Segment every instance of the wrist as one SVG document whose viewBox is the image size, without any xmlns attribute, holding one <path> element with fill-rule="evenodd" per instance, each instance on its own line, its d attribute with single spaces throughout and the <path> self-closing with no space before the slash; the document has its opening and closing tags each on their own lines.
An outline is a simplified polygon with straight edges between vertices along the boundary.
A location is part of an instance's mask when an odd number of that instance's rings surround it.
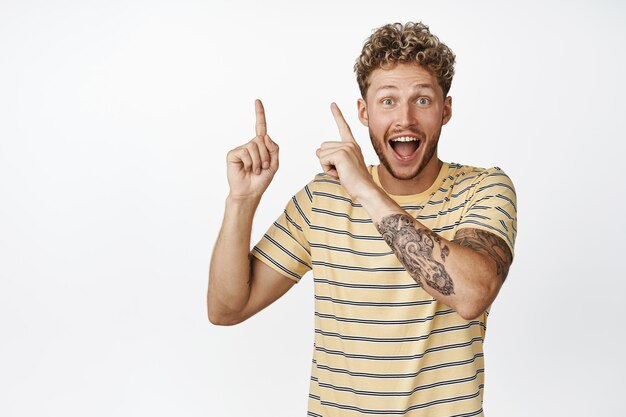
<svg viewBox="0 0 626 417">
<path fill-rule="evenodd" d="M 379 190 L 379 188 L 370 176 L 366 176 L 368 177 L 353 182 L 351 186 L 345 188 L 352 197 L 352 198 L 360 202 L 366 201 L 374 197 Z"/>
<path fill-rule="evenodd" d="M 353 198 L 366 207 L 371 205 L 382 198 L 386 197 L 386 195 L 382 189 L 369 177 L 368 181 L 363 182 L 358 188 L 355 188 Z"/>
<path fill-rule="evenodd" d="M 234 211 L 246 211 L 250 210 L 255 211 L 261 199 L 261 196 L 238 196 L 231 194 L 229 194 L 226 199 L 226 209 Z"/>
<path fill-rule="evenodd" d="M 372 182 L 372 186 L 370 187 L 364 188 L 357 199 L 368 213 L 374 223 L 378 223 L 383 218 L 389 215 L 397 213 L 404 213 L 401 207 L 390 197 L 386 194 L 384 190 Z"/>
</svg>

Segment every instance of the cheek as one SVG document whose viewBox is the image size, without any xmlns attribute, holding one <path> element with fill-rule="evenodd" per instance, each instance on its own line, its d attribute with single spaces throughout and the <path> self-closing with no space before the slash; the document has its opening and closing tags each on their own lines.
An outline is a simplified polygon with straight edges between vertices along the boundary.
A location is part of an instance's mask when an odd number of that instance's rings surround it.
<svg viewBox="0 0 626 417">
<path fill-rule="evenodd" d="M 388 121 L 383 118 L 379 117 L 370 117 L 369 122 L 369 128 L 372 132 L 376 134 L 377 137 L 383 137 L 387 130 L 389 126 Z"/>
<path fill-rule="evenodd" d="M 430 114 L 426 117 L 422 118 L 422 122 L 421 124 L 423 129 L 429 136 L 437 132 L 441 128 L 443 120 L 441 114 L 438 113 L 434 114 Z"/>
</svg>

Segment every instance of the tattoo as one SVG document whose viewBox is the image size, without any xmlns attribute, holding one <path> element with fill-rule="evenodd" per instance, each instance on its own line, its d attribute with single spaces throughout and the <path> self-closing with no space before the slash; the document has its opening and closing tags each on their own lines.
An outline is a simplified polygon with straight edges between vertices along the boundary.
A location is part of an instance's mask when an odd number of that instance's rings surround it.
<svg viewBox="0 0 626 417">
<path fill-rule="evenodd" d="M 446 243 L 443 243 L 439 237 L 440 236 L 434 235 L 436 236 L 436 240 L 439 244 L 441 251 L 441 258 L 445 263 L 445 257 L 449 255 L 450 251 L 447 245 L 444 244 Z"/>
<path fill-rule="evenodd" d="M 489 257 L 495 261 L 497 270 L 497 275 L 501 277 L 503 281 L 505 280 L 512 262 L 512 255 L 509 247 L 503 239 L 491 233 L 479 229 L 465 228 L 458 231 L 452 241 L 462 246 L 470 248 Z"/>
<path fill-rule="evenodd" d="M 441 251 L 441 260 L 445 263 L 445 258 L 450 252 L 448 246 L 442 241 L 438 235 L 427 229 L 421 229 L 417 228 L 412 217 L 405 214 L 393 214 L 383 218 L 376 226 L 384 239 L 414 280 L 422 286 L 424 282 L 429 286 L 444 295 L 454 294 L 454 284 L 443 264 L 434 259 L 433 249 L 436 243 Z"/>
</svg>

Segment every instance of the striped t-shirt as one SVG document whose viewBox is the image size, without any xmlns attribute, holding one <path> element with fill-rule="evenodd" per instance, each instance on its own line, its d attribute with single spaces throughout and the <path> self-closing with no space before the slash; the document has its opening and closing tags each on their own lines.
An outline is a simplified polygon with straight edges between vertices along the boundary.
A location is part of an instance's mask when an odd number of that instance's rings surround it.
<svg viewBox="0 0 626 417">
<path fill-rule="evenodd" d="M 449 417 L 450 416 L 481 416 L 484 374 L 483 346 L 487 313 L 470 322 L 424 291 L 408 274 L 376 229 L 364 208 L 350 197 L 338 181 L 321 173 L 291 199 L 283 213 L 271 227 L 253 250 L 253 255 L 280 273 L 297 282 L 312 268 L 315 291 L 315 339 L 307 416 L 346 416 L 369 415 Z M 451 240 L 459 228 L 475 228 L 485 230 L 503 238 L 513 252 L 516 230 L 516 196 L 511 180 L 500 168 L 487 169 L 444 163 L 436 180 L 429 189 L 417 195 L 390 196 L 407 212 L 442 237 Z M 380 187 L 376 167 L 369 167 L 373 178 Z"/>
</svg>

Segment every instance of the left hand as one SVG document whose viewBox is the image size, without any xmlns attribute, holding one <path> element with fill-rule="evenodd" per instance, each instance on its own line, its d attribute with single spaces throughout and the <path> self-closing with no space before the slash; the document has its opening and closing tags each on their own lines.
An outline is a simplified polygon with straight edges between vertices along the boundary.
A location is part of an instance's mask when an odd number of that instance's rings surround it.
<svg viewBox="0 0 626 417">
<path fill-rule="evenodd" d="M 329 175 L 339 180 L 341 184 L 352 197 L 357 199 L 369 189 L 376 186 L 368 170 L 359 146 L 353 136 L 350 128 L 337 105 L 332 102 L 331 110 L 338 128 L 341 140 L 324 142 L 316 152 L 324 172 Z"/>
</svg>

